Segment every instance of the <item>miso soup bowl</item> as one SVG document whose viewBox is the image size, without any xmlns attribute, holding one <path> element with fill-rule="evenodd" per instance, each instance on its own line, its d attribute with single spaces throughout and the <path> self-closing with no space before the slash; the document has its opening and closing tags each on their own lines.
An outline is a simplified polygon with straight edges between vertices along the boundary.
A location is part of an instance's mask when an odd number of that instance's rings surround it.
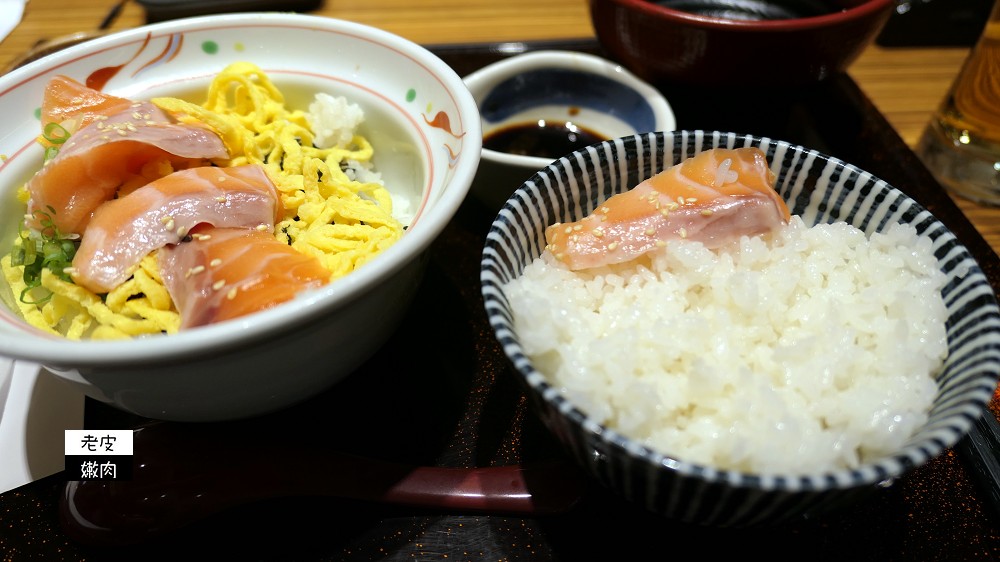
<svg viewBox="0 0 1000 562">
<path fill-rule="evenodd" d="M 597 38 L 609 55 L 643 79 L 661 87 L 672 83 L 713 87 L 768 87 L 801 86 L 817 83 L 843 72 L 875 38 L 895 9 L 897 0 L 748 0 L 741 2 L 714 0 L 589 0 L 589 10 Z"/>
<path fill-rule="evenodd" d="M 425 48 L 377 28 L 329 18 L 295 14 L 247 13 L 174 20 L 103 36 L 36 60 L 0 77 L 0 110 L 5 116 L 0 133 L 0 252 L 9 252 L 25 210 L 15 192 L 42 164 L 42 150 L 34 140 L 40 128 L 36 112 L 50 76 L 62 73 L 83 82 L 106 77 L 105 92 L 132 99 L 179 95 L 200 103 L 212 78 L 229 63 L 246 60 L 259 66 L 281 90 L 289 107 L 305 109 L 317 91 L 346 97 L 366 112 L 360 131 L 375 147 L 374 163 L 389 190 L 413 211 L 407 230 L 398 242 L 344 277 L 269 310 L 212 325 L 123 341 L 73 341 L 45 334 L 29 326 L 11 308 L 14 297 L 5 281 L 0 284 L 0 355 L 38 363 L 94 399 L 147 418 L 176 421 L 213 421 L 246 418 L 291 406 L 332 387 L 377 352 L 399 325 L 423 276 L 427 250 L 464 200 L 478 165 L 482 145 L 478 108 L 458 74 Z"/>
<path fill-rule="evenodd" d="M 685 131 L 637 135 L 609 141 L 561 157 L 525 181 L 500 210 L 487 235 L 481 263 L 481 288 L 486 313 L 496 338 L 509 361 L 510 371 L 527 395 L 531 408 L 584 473 L 621 497 L 656 514 L 687 523 L 731 528 L 774 525 L 830 513 L 869 497 L 957 444 L 985 411 L 1000 374 L 1000 312 L 992 287 L 972 255 L 938 219 L 901 191 L 855 166 L 812 150 L 777 140 L 721 132 Z M 946 326 L 948 355 L 942 367 L 933 375 L 937 388 L 927 420 L 897 449 L 849 469 L 749 473 L 685 460 L 685 450 L 660 450 L 601 422 L 528 355 L 524 348 L 530 336 L 517 328 L 506 289 L 545 248 L 544 231 L 551 223 L 573 221 L 589 214 L 611 195 L 622 192 L 669 166 L 713 147 L 760 147 L 777 177 L 777 192 L 807 225 L 845 221 L 870 236 L 894 223 L 908 224 L 931 239 L 932 252 L 946 281 L 941 290 L 947 311 Z M 559 307 L 560 295 L 553 295 L 551 307 Z"/>
</svg>

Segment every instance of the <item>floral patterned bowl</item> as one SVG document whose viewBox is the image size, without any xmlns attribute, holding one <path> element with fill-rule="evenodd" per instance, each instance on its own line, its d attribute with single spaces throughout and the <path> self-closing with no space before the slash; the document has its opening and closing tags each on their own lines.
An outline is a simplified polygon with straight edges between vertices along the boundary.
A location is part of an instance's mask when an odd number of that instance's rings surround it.
<svg viewBox="0 0 1000 562">
<path fill-rule="evenodd" d="M 43 150 L 34 140 L 40 132 L 38 113 L 44 88 L 51 75 L 62 74 L 114 95 L 137 100 L 163 96 L 202 98 L 211 79 L 231 62 L 248 61 L 260 67 L 282 91 L 289 107 L 305 108 L 317 92 L 342 95 L 365 111 L 362 132 L 376 149 L 375 164 L 392 195 L 407 202 L 413 214 L 403 238 L 355 272 L 275 308 L 238 319 L 173 334 L 122 341 L 72 341 L 47 335 L 28 326 L 11 308 L 14 298 L 6 282 L 0 282 L 0 355 L 38 362 L 92 397 L 141 416 L 165 420 L 206 421 L 241 418 L 283 408 L 321 392 L 352 372 L 380 348 L 397 327 L 422 276 L 425 252 L 463 202 L 478 165 L 481 149 L 481 122 L 475 102 L 459 76 L 429 50 L 385 31 L 347 21 L 297 14 L 248 13 L 173 20 L 100 37 L 36 60 L 0 77 L 0 109 L 5 117 L 0 141 L 0 253 L 9 252 L 25 209 L 15 198 L 16 190 L 41 166 Z"/>
</svg>

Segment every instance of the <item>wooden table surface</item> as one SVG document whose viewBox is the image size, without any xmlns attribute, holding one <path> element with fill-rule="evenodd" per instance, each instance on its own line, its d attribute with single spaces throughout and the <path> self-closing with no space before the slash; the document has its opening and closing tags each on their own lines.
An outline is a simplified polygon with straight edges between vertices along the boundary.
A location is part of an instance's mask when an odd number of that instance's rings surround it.
<svg viewBox="0 0 1000 562">
<path fill-rule="evenodd" d="M 328 0 L 311 13 L 344 19 L 378 27 L 425 45 L 456 43 L 590 38 L 594 36 L 586 0 L 506 0 L 502 2 L 487 0 Z M 907 144 L 914 146 L 926 122 L 952 82 L 968 52 L 968 48 L 954 47 L 937 48 L 881 47 L 873 44 L 850 68 L 849 73 Z M 120 0 L 28 0 L 22 22 L 0 45 L 0 70 L 5 69 L 39 42 L 81 32 L 95 32 Z M 955 197 L 958 204 L 994 249 L 1000 252 L 1000 208 L 991 208 Z M 125 1 L 122 10 L 106 30 L 114 31 L 145 24 L 145 11 L 137 3 Z"/>
</svg>

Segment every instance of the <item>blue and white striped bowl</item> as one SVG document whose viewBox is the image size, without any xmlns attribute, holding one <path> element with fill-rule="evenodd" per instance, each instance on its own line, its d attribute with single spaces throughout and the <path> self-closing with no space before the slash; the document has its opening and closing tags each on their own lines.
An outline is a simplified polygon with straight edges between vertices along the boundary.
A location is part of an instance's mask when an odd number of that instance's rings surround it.
<svg viewBox="0 0 1000 562">
<path fill-rule="evenodd" d="M 772 139 L 718 132 L 680 131 L 642 134 L 596 144 L 556 160 L 526 181 L 502 207 L 487 236 L 481 266 L 481 286 L 489 321 L 535 411 L 575 460 L 594 478 L 623 497 L 655 513 L 691 523 L 729 527 L 775 524 L 825 513 L 856 501 L 955 446 L 984 412 L 996 386 L 1000 365 L 1000 312 L 992 287 L 972 255 L 940 221 L 908 196 L 863 170 L 812 150 Z M 869 234 L 885 229 L 889 223 L 908 223 L 933 240 L 940 267 L 949 280 L 942 290 L 948 313 L 949 356 L 937 378 L 939 390 L 927 423 L 897 453 L 851 470 L 781 476 L 766 476 L 728 471 L 686 462 L 650 449 L 597 422 L 562 396 L 524 353 L 502 286 L 517 276 L 544 249 L 544 228 L 553 222 L 580 219 L 609 196 L 628 189 L 666 167 L 709 148 L 755 146 L 765 151 L 777 178 L 777 189 L 793 212 L 809 224 L 844 220 Z"/>
</svg>

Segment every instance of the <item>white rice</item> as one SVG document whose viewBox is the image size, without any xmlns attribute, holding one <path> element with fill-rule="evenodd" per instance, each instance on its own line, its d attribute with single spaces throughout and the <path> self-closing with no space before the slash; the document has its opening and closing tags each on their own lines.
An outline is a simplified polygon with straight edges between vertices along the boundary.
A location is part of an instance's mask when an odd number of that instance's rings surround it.
<svg viewBox="0 0 1000 562">
<path fill-rule="evenodd" d="M 573 273 L 544 253 L 505 287 L 522 345 L 535 364 L 569 400 L 598 421 L 662 453 L 685 461 L 755 473 L 800 473 L 854 467 L 866 459 L 896 450 L 924 422 L 938 387 L 932 377 L 947 354 L 946 311 L 940 291 L 944 278 L 931 251 L 930 240 L 918 236 L 912 226 L 896 225 L 867 239 L 863 232 L 845 223 L 808 227 L 797 217 L 771 239 L 743 237 L 737 248 L 713 253 L 698 242 L 672 241 L 665 250 L 631 263 Z"/>
<path fill-rule="evenodd" d="M 349 102 L 344 96 L 335 96 L 325 93 L 317 93 L 306 114 L 306 119 L 314 135 L 313 145 L 319 148 L 345 147 L 350 145 L 365 117 L 363 109 L 359 105 Z M 352 159 L 346 161 L 345 173 L 350 179 L 364 183 L 375 183 L 385 186 L 381 173 L 377 171 L 371 162 L 361 162 Z M 390 189 L 393 206 L 393 216 L 404 225 L 409 225 L 413 218 L 414 212 L 409 198 Z"/>
<path fill-rule="evenodd" d="M 337 146 L 347 146 L 351 141 L 357 128 L 364 121 L 364 112 L 357 104 L 351 103 L 343 96 L 334 96 L 324 93 L 317 93 L 309 106 L 307 114 L 307 120 L 314 135 L 313 144 L 319 148 L 329 148 Z"/>
</svg>

